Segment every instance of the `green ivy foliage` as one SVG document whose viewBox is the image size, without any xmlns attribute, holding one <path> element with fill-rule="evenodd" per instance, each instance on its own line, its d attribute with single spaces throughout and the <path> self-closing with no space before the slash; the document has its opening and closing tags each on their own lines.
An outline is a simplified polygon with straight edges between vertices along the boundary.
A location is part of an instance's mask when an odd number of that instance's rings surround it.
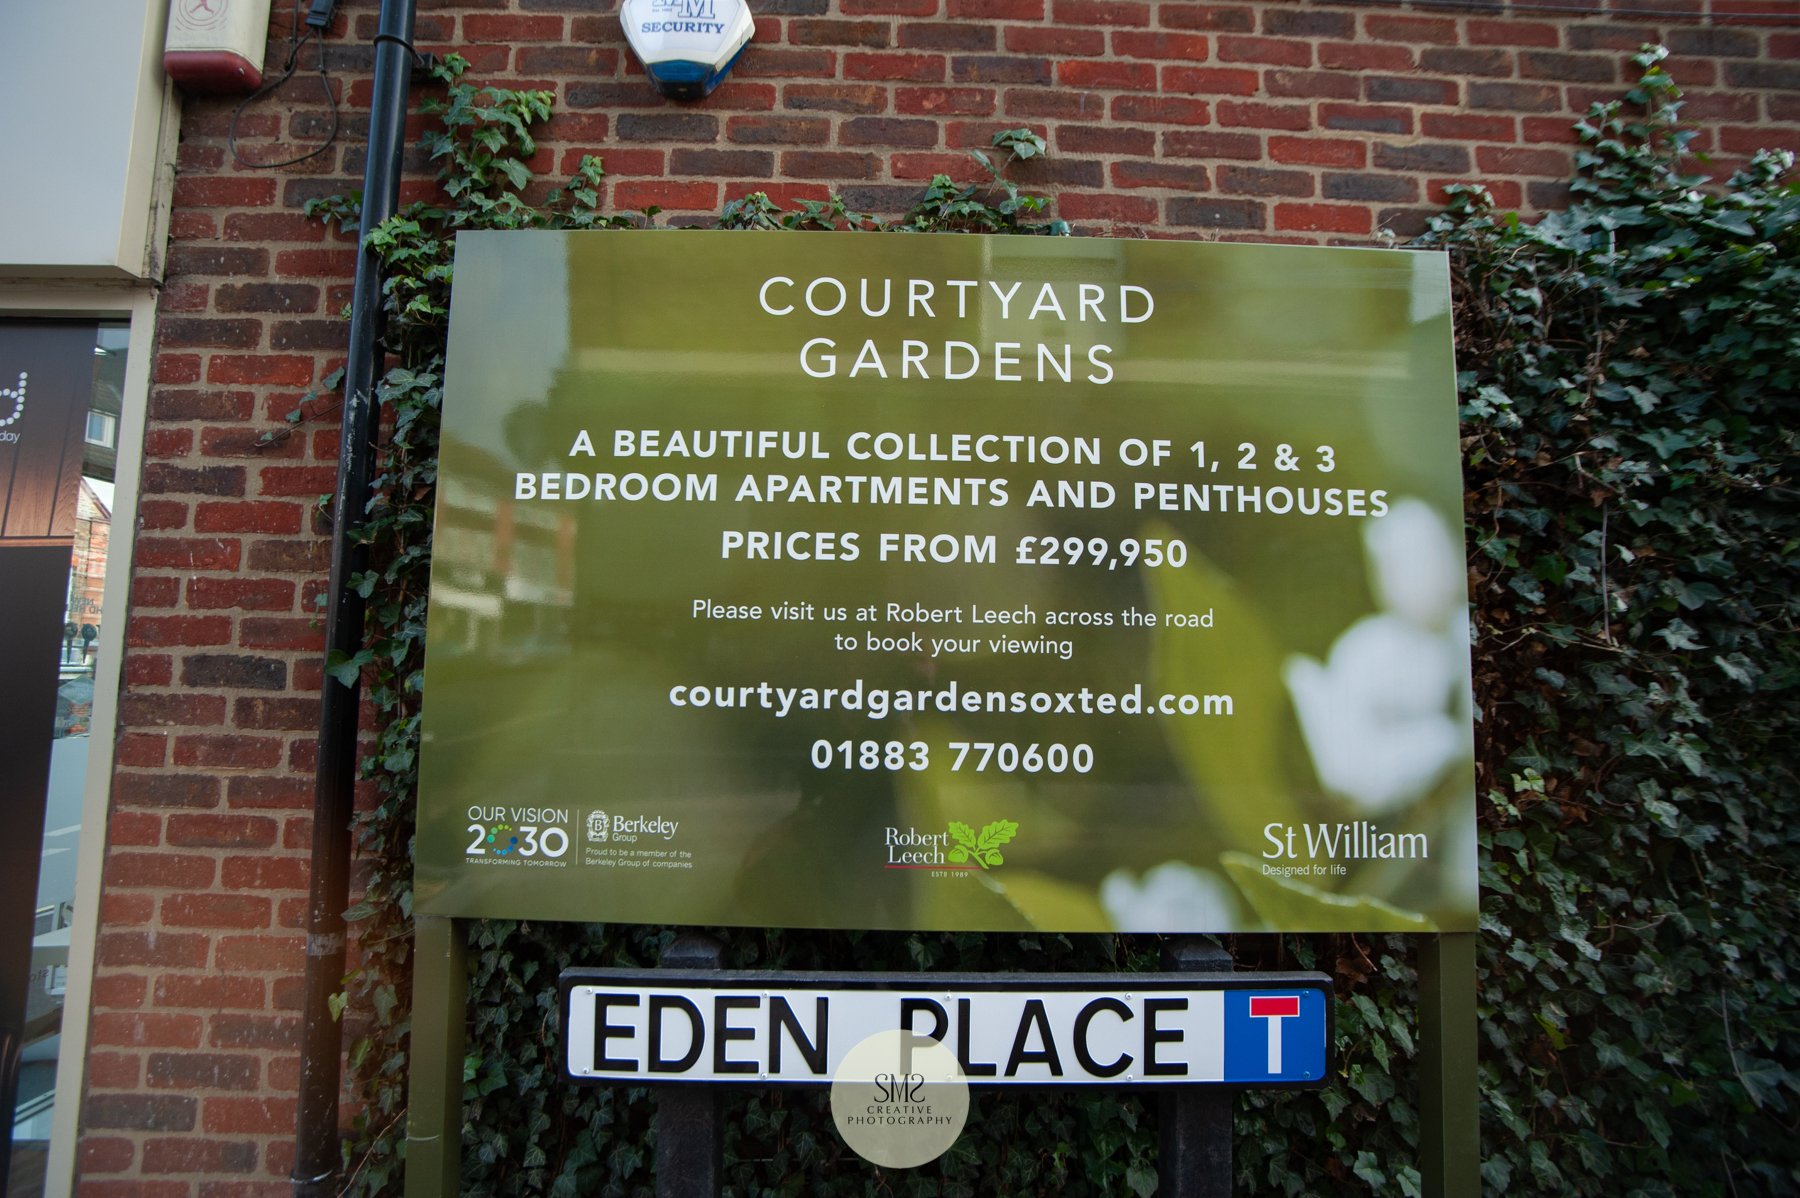
<svg viewBox="0 0 1800 1198">
<path fill-rule="evenodd" d="M 1800 679 L 1796 466 L 1800 432 L 1800 194 L 1786 179 L 1793 155 L 1762 154 L 1720 186 L 1685 171 L 1693 130 L 1681 126 L 1679 92 L 1653 48 L 1637 58 L 1644 75 L 1623 101 L 1597 107 L 1583 123 L 1571 207 L 1530 225 L 1498 212 L 1478 188 L 1460 188 L 1425 240 L 1456 256 L 1456 317 L 1466 453 L 1472 589 L 1478 610 L 1484 912 L 1481 963 L 1485 1177 L 1492 1192 L 1746 1196 L 1800 1191 L 1796 1098 L 1800 1098 L 1800 992 L 1796 988 L 1800 795 L 1793 766 Z"/>
<path fill-rule="evenodd" d="M 1676 88 L 1649 51 L 1638 88 L 1588 118 L 1571 207 L 1528 225 L 1463 187 L 1423 242 L 1454 257 L 1481 737 L 1483 932 L 1480 943 L 1484 1176 L 1490 1193 L 1772 1196 L 1800 1190 L 1795 871 L 1800 805 L 1788 748 L 1797 733 L 1795 442 L 1800 197 L 1782 181 L 1788 160 L 1765 156 L 1721 186 L 1688 176 Z M 374 566 L 354 582 L 370 600 L 368 649 L 329 666 L 340 679 L 361 675 L 383 722 L 365 768 L 380 796 L 356 827 L 366 890 L 355 909 L 361 953 L 343 997 L 363 1104 L 346 1162 L 349 1195 L 399 1194 L 410 1012 L 410 873 L 424 615 L 452 238 L 459 228 L 640 227 L 658 214 L 601 215 L 601 163 L 587 158 L 567 184 L 543 192 L 526 169 L 550 95 L 470 86 L 452 56 L 427 142 L 445 202 L 412 205 L 372 237 L 387 269 L 385 342 L 395 361 L 379 392 L 389 420 L 367 526 Z M 463 1193 L 473 1195 L 649 1195 L 655 1097 L 642 1088 L 572 1088 L 559 1079 L 555 979 L 569 965 L 653 966 L 674 928 L 475 922 L 464 1082 Z M 1139 1195 L 1157 1190 L 1157 1101 L 1118 1091 L 975 1092 L 968 1129 L 949 1155 L 918 1171 L 881 1172 L 848 1152 L 835 1133 L 824 1092 L 743 1090 L 726 1097 L 725 1179 L 730 1195 Z M 1323 968 L 1338 978 L 1334 1083 L 1319 1092 L 1242 1094 L 1237 1101 L 1236 1191 L 1248 1195 L 1417 1195 L 1416 970 L 1406 937 L 1238 937 L 1229 945 L 1243 968 Z M 736 931 L 717 931 L 736 968 L 1122 971 L 1157 968 L 1157 937 Z M 1045 146 L 1024 129 L 999 135 L 977 185 L 935 178 L 910 213 L 887 222 L 828 199 L 784 210 L 759 194 L 728 204 L 719 225 L 735 229 L 1067 233 L 1003 173 Z M 313 204 L 314 214 L 353 226 L 355 197 Z"/>
</svg>

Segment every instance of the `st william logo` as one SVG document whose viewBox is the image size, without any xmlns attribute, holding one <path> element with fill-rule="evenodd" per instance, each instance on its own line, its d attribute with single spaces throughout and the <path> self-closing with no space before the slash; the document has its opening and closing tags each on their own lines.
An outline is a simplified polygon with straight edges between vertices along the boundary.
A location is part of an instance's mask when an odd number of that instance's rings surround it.
<svg viewBox="0 0 1800 1198">
<path fill-rule="evenodd" d="M 6 413 L 0 416 L 0 443 L 16 443 L 19 439 L 19 432 L 12 427 L 22 418 L 25 406 L 28 377 L 27 372 L 20 371 L 16 388 L 0 387 L 0 413 Z"/>
</svg>

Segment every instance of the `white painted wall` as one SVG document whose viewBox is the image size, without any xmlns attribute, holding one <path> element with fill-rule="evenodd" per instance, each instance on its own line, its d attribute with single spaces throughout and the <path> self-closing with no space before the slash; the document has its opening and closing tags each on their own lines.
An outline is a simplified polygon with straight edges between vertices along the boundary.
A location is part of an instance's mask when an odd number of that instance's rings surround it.
<svg viewBox="0 0 1800 1198">
<path fill-rule="evenodd" d="M 170 167 L 159 147 L 173 104 L 160 67 L 168 0 L 4 0 L 0 5 L 0 161 L 6 165 L 0 188 L 0 277 L 152 278 L 159 273 Z"/>
</svg>

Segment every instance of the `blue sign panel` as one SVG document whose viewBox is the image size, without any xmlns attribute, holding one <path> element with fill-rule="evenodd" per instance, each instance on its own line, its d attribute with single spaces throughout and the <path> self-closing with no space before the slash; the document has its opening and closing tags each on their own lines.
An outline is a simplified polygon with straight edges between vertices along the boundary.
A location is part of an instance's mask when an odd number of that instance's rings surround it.
<svg viewBox="0 0 1800 1198">
<path fill-rule="evenodd" d="M 1314 986 L 1288 989 L 1251 989 L 1229 990 L 1224 993 L 1224 1075 L 1228 1083 L 1256 1085 L 1317 1083 L 1324 1078 L 1329 1033 L 1327 992 Z"/>
</svg>

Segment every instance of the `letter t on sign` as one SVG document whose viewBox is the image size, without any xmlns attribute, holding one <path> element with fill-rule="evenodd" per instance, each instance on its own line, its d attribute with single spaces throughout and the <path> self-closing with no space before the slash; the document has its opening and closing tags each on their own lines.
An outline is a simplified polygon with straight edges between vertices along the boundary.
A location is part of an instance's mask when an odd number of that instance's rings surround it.
<svg viewBox="0 0 1800 1198">
<path fill-rule="evenodd" d="M 1279 1075 L 1282 1071 L 1282 1021 L 1287 1018 L 1296 1017 L 1300 1014 L 1300 1001 L 1298 996 L 1254 996 L 1249 999 L 1249 1015 L 1254 1018 L 1262 1018 L 1267 1020 L 1268 1045 L 1267 1050 L 1267 1071 L 1272 1075 Z"/>
</svg>

